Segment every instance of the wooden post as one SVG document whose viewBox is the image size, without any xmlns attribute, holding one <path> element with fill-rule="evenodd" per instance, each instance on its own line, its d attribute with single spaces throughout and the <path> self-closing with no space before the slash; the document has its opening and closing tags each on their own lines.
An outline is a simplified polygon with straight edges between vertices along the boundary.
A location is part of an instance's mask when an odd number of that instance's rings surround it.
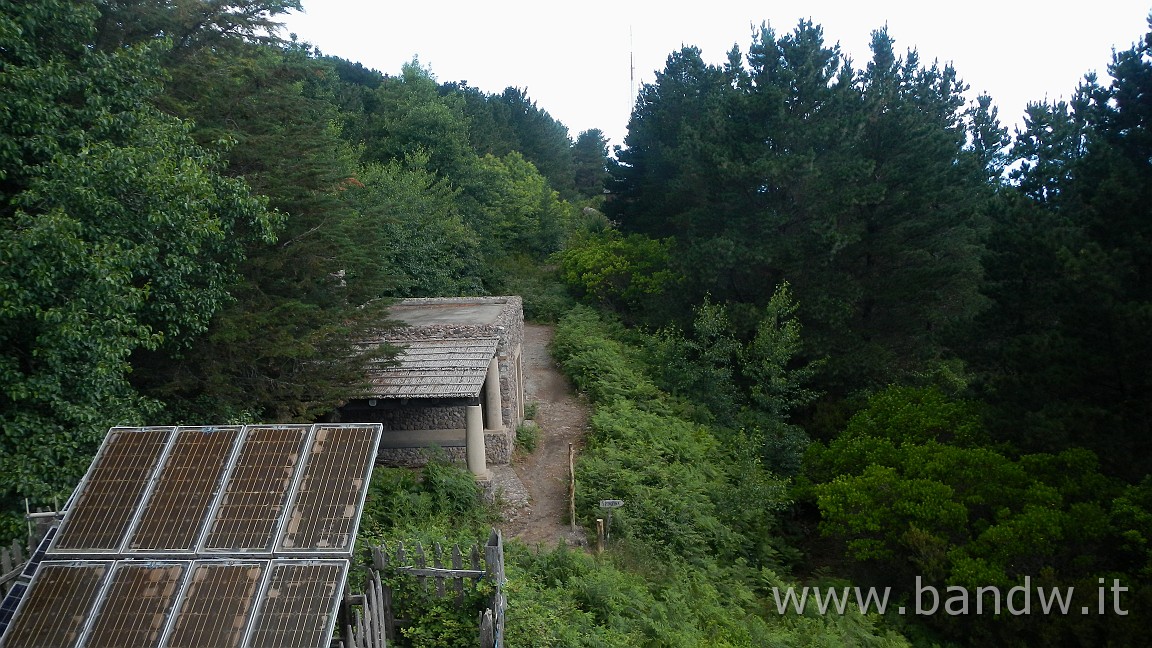
<svg viewBox="0 0 1152 648">
<path fill-rule="evenodd" d="M 605 530 L 603 518 L 596 518 L 597 534 L 597 554 L 602 553 L 604 550 Z"/>
<path fill-rule="evenodd" d="M 343 597 L 340 607 L 340 615 L 342 622 L 342 628 L 343 640 L 347 646 L 355 646 L 356 642 L 353 628 L 355 619 L 351 602 L 351 593 L 347 582 L 345 582 Z"/>
<path fill-rule="evenodd" d="M 574 455 L 573 443 L 568 443 L 569 449 L 568 454 L 570 478 L 570 499 L 569 503 L 570 525 L 572 531 L 576 531 L 575 502 L 575 490 L 574 463 L 573 459 Z"/>
<path fill-rule="evenodd" d="M 496 632 L 492 609 L 487 609 L 479 613 L 480 637 L 480 648 L 496 648 Z"/>
</svg>

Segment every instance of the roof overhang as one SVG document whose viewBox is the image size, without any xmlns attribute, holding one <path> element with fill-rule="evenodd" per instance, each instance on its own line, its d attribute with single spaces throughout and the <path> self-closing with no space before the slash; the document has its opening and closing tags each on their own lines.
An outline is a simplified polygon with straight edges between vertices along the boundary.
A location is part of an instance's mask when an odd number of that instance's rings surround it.
<svg viewBox="0 0 1152 648">
<path fill-rule="evenodd" d="M 388 340 L 389 343 L 402 349 L 395 359 L 398 364 L 379 363 L 369 368 L 368 375 L 370 388 L 361 398 L 394 399 L 421 399 L 476 398 L 480 396 L 490 363 L 497 353 L 498 337 L 474 337 L 470 338 L 431 338 L 412 340 Z"/>
</svg>

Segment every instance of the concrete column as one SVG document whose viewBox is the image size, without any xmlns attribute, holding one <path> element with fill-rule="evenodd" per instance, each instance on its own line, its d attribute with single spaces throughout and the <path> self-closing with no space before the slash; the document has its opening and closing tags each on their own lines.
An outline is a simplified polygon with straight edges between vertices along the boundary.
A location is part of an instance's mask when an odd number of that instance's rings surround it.
<svg viewBox="0 0 1152 648">
<path fill-rule="evenodd" d="M 486 479 L 490 476 L 486 466 L 486 454 L 484 438 L 483 411 L 480 405 L 466 406 L 466 457 L 468 469 L 478 478 Z"/>
<path fill-rule="evenodd" d="M 493 357 L 489 365 L 484 384 L 484 389 L 486 396 L 484 405 L 485 411 L 485 426 L 488 430 L 499 431 L 504 429 L 503 423 L 499 368 L 499 362 L 497 357 Z"/>
</svg>

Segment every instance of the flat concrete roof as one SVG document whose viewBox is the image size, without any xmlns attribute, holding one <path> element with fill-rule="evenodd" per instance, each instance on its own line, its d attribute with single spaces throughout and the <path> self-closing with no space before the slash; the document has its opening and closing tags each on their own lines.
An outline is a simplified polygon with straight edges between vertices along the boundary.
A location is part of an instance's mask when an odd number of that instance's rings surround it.
<svg viewBox="0 0 1152 648">
<path fill-rule="evenodd" d="M 415 327 L 439 324 L 485 325 L 494 323 L 507 304 L 503 303 L 449 303 L 445 304 L 397 304 L 389 309 L 390 317 Z"/>
</svg>

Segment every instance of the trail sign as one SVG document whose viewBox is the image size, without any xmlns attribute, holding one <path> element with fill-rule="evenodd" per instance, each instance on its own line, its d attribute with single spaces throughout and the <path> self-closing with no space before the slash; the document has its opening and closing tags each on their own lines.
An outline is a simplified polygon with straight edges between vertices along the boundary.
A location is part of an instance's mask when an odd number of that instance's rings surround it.
<svg viewBox="0 0 1152 648">
<path fill-rule="evenodd" d="M 623 500 L 609 499 L 607 500 L 600 500 L 599 505 L 602 508 L 608 508 L 608 509 L 621 507 L 625 504 Z"/>
</svg>

